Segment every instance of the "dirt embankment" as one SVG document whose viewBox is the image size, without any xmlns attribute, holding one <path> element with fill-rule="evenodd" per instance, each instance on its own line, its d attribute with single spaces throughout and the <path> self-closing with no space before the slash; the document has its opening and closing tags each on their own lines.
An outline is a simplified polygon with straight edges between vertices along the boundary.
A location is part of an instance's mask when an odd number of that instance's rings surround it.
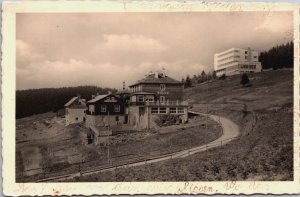
<svg viewBox="0 0 300 197">
<path fill-rule="evenodd" d="M 128 162 L 132 162 L 147 159 L 197 146 L 217 139 L 222 133 L 221 127 L 215 122 L 201 116 L 196 117 L 187 124 L 174 125 L 163 127 L 161 132 L 157 131 L 121 132 L 109 138 L 109 146 L 102 144 L 96 146 L 92 144 L 87 144 L 86 135 L 87 130 L 83 125 L 77 124 L 65 127 L 62 120 L 56 117 L 49 117 L 39 118 L 35 116 L 24 121 L 20 120 L 18 125 L 17 134 L 17 177 L 17 182 L 28 182 L 50 177 L 74 173 L 78 173 L 81 170 L 90 170 L 96 167 L 121 164 Z"/>
</svg>

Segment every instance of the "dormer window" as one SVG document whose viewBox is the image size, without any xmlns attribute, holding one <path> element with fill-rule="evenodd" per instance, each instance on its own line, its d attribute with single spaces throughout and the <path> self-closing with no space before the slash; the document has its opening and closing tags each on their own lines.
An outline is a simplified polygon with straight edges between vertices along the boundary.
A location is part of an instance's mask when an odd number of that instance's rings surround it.
<svg viewBox="0 0 300 197">
<path fill-rule="evenodd" d="M 160 90 L 163 91 L 165 90 L 165 84 L 160 84 Z"/>
</svg>

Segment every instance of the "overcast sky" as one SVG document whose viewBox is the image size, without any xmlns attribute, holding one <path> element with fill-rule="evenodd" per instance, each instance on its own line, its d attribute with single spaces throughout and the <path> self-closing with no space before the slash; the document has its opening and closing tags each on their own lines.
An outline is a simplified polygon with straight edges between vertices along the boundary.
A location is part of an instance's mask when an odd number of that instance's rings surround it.
<svg viewBox="0 0 300 197">
<path fill-rule="evenodd" d="M 179 80 L 187 75 L 200 74 L 202 70 L 213 71 L 213 54 L 233 47 L 244 48 L 250 47 L 258 51 L 266 50 L 273 46 L 291 41 L 293 36 L 292 13 L 284 12 L 252 12 L 214 13 L 115 13 L 81 14 L 17 14 L 17 47 L 17 89 L 72 86 L 85 85 L 95 85 L 103 87 L 122 88 L 122 80 L 128 85 L 143 77 L 150 71 L 155 71 L 165 67 L 167 75 Z"/>
</svg>

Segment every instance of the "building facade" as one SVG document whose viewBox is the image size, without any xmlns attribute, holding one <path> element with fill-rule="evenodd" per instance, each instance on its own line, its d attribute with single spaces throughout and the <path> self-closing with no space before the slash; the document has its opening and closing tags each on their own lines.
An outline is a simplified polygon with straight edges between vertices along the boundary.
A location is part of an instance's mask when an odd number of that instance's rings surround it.
<svg viewBox="0 0 300 197">
<path fill-rule="evenodd" d="M 132 129 L 146 129 L 158 127 L 158 121 L 161 121 L 163 125 L 167 119 L 170 117 L 169 124 L 172 120 L 172 124 L 177 123 L 184 123 L 188 121 L 188 103 L 183 101 L 183 83 L 167 76 L 160 72 L 151 73 L 141 80 L 130 86 L 128 91 L 124 86 L 123 89 L 115 94 L 110 94 L 93 96 L 92 99 L 87 102 L 82 112 L 82 119 L 89 130 L 87 138 L 92 141 L 102 137 L 112 135 L 113 131 L 118 131 Z"/>
<path fill-rule="evenodd" d="M 65 109 L 65 115 L 66 125 L 77 123 L 84 122 L 86 118 L 85 116 L 86 106 L 85 100 L 80 98 L 79 96 L 75 97 L 74 97 L 64 105 Z"/>
<path fill-rule="evenodd" d="M 151 73 L 145 77 L 145 78 L 130 86 L 129 86 L 131 94 L 130 96 L 129 115 L 129 122 L 133 127 L 141 129 L 151 128 L 156 127 L 156 120 L 163 116 L 174 116 L 178 117 L 178 122 L 187 122 L 188 106 L 187 102 L 183 102 L 183 83 L 173 79 L 167 76 L 162 72 L 157 72 L 155 73 Z"/>
<path fill-rule="evenodd" d="M 111 127 L 123 124 L 126 124 L 128 121 L 128 117 L 125 110 L 125 105 L 123 101 L 117 96 L 113 94 L 110 93 L 106 95 L 98 95 L 96 96 L 92 99 L 87 102 L 86 121 L 85 120 L 86 127 L 90 128 L 92 126 L 102 127 L 106 127 L 110 126 Z"/>
<path fill-rule="evenodd" d="M 225 74 L 227 76 L 236 75 L 234 74 L 248 73 L 261 72 L 262 66 L 261 68 L 261 64 L 258 60 L 258 52 L 251 50 L 250 48 L 246 49 L 235 48 L 231 48 L 231 49 L 218 53 L 214 55 L 214 69 L 216 72 L 216 76 L 220 77 L 221 76 Z"/>
</svg>

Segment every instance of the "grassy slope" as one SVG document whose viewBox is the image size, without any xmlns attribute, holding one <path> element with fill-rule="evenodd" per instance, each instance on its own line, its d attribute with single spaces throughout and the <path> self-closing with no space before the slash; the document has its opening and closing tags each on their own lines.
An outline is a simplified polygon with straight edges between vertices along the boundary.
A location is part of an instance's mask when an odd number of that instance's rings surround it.
<svg viewBox="0 0 300 197">
<path fill-rule="evenodd" d="M 187 124 L 170 126 L 175 132 L 170 132 L 162 133 L 150 131 L 128 132 L 114 136 L 110 139 L 110 164 L 108 164 L 107 152 L 108 154 L 107 146 L 86 145 L 86 140 L 85 135 L 86 129 L 81 125 L 70 125 L 66 127 L 59 125 L 52 121 L 51 128 L 48 128 L 42 123 L 46 117 L 32 116 L 34 117 L 18 120 L 17 126 L 24 125 L 17 130 L 18 141 L 16 154 L 17 170 L 17 182 L 30 182 L 39 179 L 73 173 L 77 173 L 81 167 L 82 170 L 94 169 L 95 167 L 122 164 L 161 155 L 186 149 L 188 147 L 195 147 L 217 139 L 222 133 L 221 127 L 216 123 L 201 116 Z M 40 168 L 33 176 L 26 175 L 27 171 L 22 176 L 22 172 L 27 169 L 35 169 Z M 28 167 L 27 161 L 31 161 L 36 165 Z M 34 129 L 33 122 L 37 122 L 38 119 L 38 128 Z M 207 124 L 208 133 L 202 124 Z M 27 156 L 23 153 L 25 148 Z M 56 129 L 62 130 L 56 133 Z M 168 127 L 164 127 L 168 132 Z M 83 163 L 80 163 L 82 159 Z"/>
<path fill-rule="evenodd" d="M 221 148 L 217 148 L 182 159 L 179 159 L 130 168 L 113 171 L 76 179 L 76 181 L 186 181 L 191 180 L 195 181 L 230 180 L 293 180 L 293 116 L 292 112 L 293 94 L 293 73 L 290 71 L 270 71 L 251 75 L 249 76 L 253 86 L 249 88 L 241 88 L 239 84 L 240 76 L 236 76 L 228 78 L 224 81 L 217 81 L 210 84 L 203 84 L 185 91 L 186 98 L 195 103 L 214 103 L 207 108 L 195 105 L 194 110 L 199 111 L 207 110 L 211 113 L 221 114 L 230 118 L 240 125 L 242 133 L 241 139 L 230 143 Z"/>
</svg>

